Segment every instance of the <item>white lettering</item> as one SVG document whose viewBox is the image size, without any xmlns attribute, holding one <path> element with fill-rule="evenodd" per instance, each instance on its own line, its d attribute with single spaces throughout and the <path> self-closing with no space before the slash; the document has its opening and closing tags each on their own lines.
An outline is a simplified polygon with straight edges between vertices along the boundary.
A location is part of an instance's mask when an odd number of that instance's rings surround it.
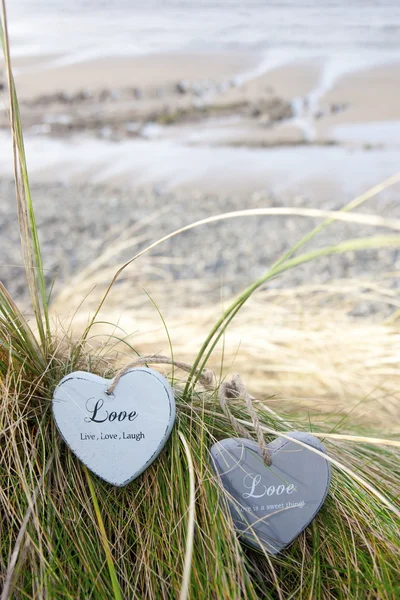
<svg viewBox="0 0 400 600">
<path fill-rule="evenodd" d="M 261 486 L 265 490 L 259 494 L 255 494 L 256 486 L 260 483 L 261 477 L 259 474 L 254 477 L 250 474 L 247 474 L 243 480 L 243 484 L 245 488 L 250 489 L 250 492 L 245 492 L 242 494 L 243 498 L 260 498 L 264 496 L 266 492 L 266 489 L 264 485 Z"/>
<path fill-rule="evenodd" d="M 261 481 L 261 475 L 255 475 L 251 474 L 246 474 L 243 480 L 243 486 L 249 491 L 242 494 L 242 498 L 261 498 L 265 496 L 281 495 L 285 493 L 290 495 L 297 490 L 294 484 L 285 485 L 281 484 L 276 488 L 275 485 L 271 485 L 267 488 Z"/>
</svg>

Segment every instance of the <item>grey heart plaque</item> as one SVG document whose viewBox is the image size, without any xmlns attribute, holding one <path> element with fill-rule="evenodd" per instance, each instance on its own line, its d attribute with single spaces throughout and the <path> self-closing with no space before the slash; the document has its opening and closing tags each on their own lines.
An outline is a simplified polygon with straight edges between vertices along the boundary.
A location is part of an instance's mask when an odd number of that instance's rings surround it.
<svg viewBox="0 0 400 600">
<path fill-rule="evenodd" d="M 238 438 L 229 438 L 212 445 L 211 452 L 214 467 L 220 478 L 227 495 L 230 511 L 236 528 L 243 541 L 257 548 L 263 547 L 272 554 L 276 554 L 289 544 L 308 526 L 322 506 L 327 495 L 331 476 L 330 461 L 294 442 L 279 437 L 268 445 L 272 460 L 272 466 L 266 466 L 263 461 L 258 444 L 250 440 Z M 324 452 L 324 447 L 318 439 L 309 434 L 301 432 L 291 432 L 289 436 Z"/>
<path fill-rule="evenodd" d="M 157 372 L 147 368 L 137 368 L 129 371 L 120 378 L 112 394 L 108 396 L 106 392 L 112 381 L 86 372 L 75 372 L 63 378 L 55 390 L 53 397 L 53 413 L 56 424 L 62 436 L 70 448 L 85 465 L 101 478 L 116 486 L 124 486 L 141 474 L 157 457 L 167 442 L 175 422 L 175 403 L 173 391 L 167 380 Z"/>
</svg>

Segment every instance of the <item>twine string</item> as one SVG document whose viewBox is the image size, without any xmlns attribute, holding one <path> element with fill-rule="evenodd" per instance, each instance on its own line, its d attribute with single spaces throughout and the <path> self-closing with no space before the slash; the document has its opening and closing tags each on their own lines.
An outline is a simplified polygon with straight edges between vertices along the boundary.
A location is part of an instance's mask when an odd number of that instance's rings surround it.
<svg viewBox="0 0 400 600">
<path fill-rule="evenodd" d="M 120 379 L 130 370 L 136 367 L 148 364 L 168 364 L 190 373 L 192 369 L 192 366 L 186 363 L 173 360 L 169 357 L 158 355 L 151 355 L 147 356 L 139 357 L 127 365 L 121 370 L 117 374 L 106 391 L 106 395 L 112 395 Z M 215 385 L 215 377 L 214 372 L 208 369 L 205 369 L 199 373 L 197 370 L 196 375 L 198 375 L 198 380 L 206 390 L 213 389 Z"/>
<path fill-rule="evenodd" d="M 229 407 L 228 400 L 233 398 L 244 400 L 247 409 L 251 417 L 253 425 L 264 462 L 267 466 L 271 466 L 272 461 L 270 452 L 265 442 L 263 430 L 255 409 L 253 403 L 253 399 L 248 392 L 239 375 L 235 373 L 230 381 L 226 381 L 221 383 L 218 394 L 220 404 L 224 413 L 229 419 L 231 426 L 239 435 L 248 439 L 252 439 L 248 431 L 233 415 Z"/>
<path fill-rule="evenodd" d="M 239 375 L 235 373 L 230 381 L 225 381 L 220 384 L 218 392 L 218 397 L 221 408 L 228 419 L 233 429 L 239 435 L 248 439 L 252 439 L 248 431 L 235 417 L 232 413 L 229 406 L 229 401 L 233 399 L 243 400 L 245 404 L 252 421 L 264 462 L 269 467 L 272 463 L 271 456 L 265 441 L 262 427 L 253 404 L 253 399 L 247 391 Z M 169 357 L 158 355 L 150 355 L 148 356 L 139 357 L 120 370 L 114 378 L 106 391 L 106 395 L 112 395 L 119 381 L 127 372 L 136 367 L 148 364 L 168 364 L 187 372 L 192 372 L 192 366 L 186 363 L 173 360 Z M 206 390 L 213 390 L 216 386 L 216 378 L 214 372 L 208 368 L 201 371 L 197 371 L 198 381 Z"/>
</svg>

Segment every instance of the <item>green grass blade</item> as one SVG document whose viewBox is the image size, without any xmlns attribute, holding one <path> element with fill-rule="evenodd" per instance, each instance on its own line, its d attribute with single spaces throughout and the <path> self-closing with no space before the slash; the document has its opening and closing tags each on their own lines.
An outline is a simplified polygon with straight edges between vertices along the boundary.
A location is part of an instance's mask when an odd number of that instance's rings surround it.
<svg viewBox="0 0 400 600">
<path fill-rule="evenodd" d="M 89 487 L 94 508 L 98 523 L 102 545 L 105 553 L 115 600 L 122 600 L 122 597 L 114 564 L 102 517 L 92 479 L 86 467 L 84 467 L 85 472 Z"/>
<path fill-rule="evenodd" d="M 211 354 L 216 345 L 228 326 L 240 309 L 256 290 L 273 278 L 282 273 L 290 269 L 310 261 L 315 260 L 321 257 L 352 251 L 386 247 L 400 247 L 400 236 L 376 236 L 369 238 L 361 238 L 350 240 L 334 246 L 330 246 L 303 254 L 295 258 L 288 259 L 283 262 L 279 261 L 263 276 L 257 280 L 242 293 L 231 305 L 220 318 L 209 333 L 200 350 L 193 364 L 192 370 L 187 380 L 185 388 L 185 394 L 188 394 L 191 385 L 197 382 L 198 378 L 198 373 L 204 369 Z"/>
<path fill-rule="evenodd" d="M 51 337 L 46 286 L 41 251 L 29 182 L 21 119 L 15 85 L 12 74 L 5 2 L 1 0 L 2 15 L 0 33 L 0 37 L 4 56 L 9 89 L 10 117 L 14 162 L 14 171 L 22 251 L 31 300 L 36 320 L 38 331 L 45 355 L 49 349 Z"/>
</svg>

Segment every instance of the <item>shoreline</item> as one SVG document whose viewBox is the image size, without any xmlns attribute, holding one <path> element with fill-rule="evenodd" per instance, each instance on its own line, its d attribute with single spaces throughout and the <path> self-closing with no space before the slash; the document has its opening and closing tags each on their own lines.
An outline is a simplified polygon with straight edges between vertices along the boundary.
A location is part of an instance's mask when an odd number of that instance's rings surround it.
<svg viewBox="0 0 400 600">
<path fill-rule="evenodd" d="M 297 198 L 304 198 L 317 208 L 330 201 L 336 209 L 398 171 L 398 147 L 387 148 L 381 144 L 366 147 L 364 143 L 356 148 L 350 144 L 285 144 L 268 147 L 249 147 L 248 143 L 238 146 L 219 144 L 190 143 L 190 137 L 171 139 L 130 139 L 115 141 L 104 139 L 98 140 L 85 135 L 74 135 L 66 139 L 35 135 L 26 135 L 25 140 L 28 166 L 32 182 L 47 184 L 57 181 L 63 185 L 110 185 L 123 188 L 138 189 L 143 186 L 150 186 L 160 195 L 174 191 L 197 192 L 215 194 L 233 194 L 239 198 L 244 198 L 261 190 L 267 191 L 281 200 L 285 199 L 287 206 L 296 205 Z M 9 147 L 9 161 L 3 161 L 0 170 L 0 178 L 12 178 L 11 141 L 9 136 L 0 136 L 0 144 Z M 397 195 L 397 186 L 387 194 Z"/>
<path fill-rule="evenodd" d="M 79 92 L 83 86 L 97 91 L 107 87 L 140 86 L 149 89 L 156 89 L 160 86 L 164 86 L 175 80 L 212 78 L 217 84 L 253 69 L 260 63 L 260 56 L 256 51 L 247 53 L 222 51 L 218 53 L 204 51 L 202 52 L 181 52 L 159 53 L 125 56 L 106 56 L 57 65 L 47 64 L 37 56 L 38 63 L 35 69 L 35 57 L 21 57 L 12 61 L 17 71 L 15 78 L 20 98 L 29 100 L 34 97 L 67 90 L 71 93 Z"/>
<path fill-rule="evenodd" d="M 400 121 L 400 61 L 353 71 L 340 77 L 323 93 L 326 64 L 320 60 L 298 60 L 258 73 L 263 65 L 263 58 L 257 53 L 204 53 L 176 53 L 92 60 L 57 68 L 45 69 L 32 57 L 27 61 L 28 72 L 21 72 L 15 76 L 25 131 L 63 138 L 72 133 L 85 133 L 96 137 L 116 140 L 142 136 L 144 126 L 163 125 L 172 127 L 187 123 L 207 123 L 210 119 L 240 117 L 241 131 L 222 141 L 235 146 L 247 143 L 243 130 L 248 130 L 249 146 L 264 147 L 311 143 L 322 144 L 338 142 L 330 134 L 337 126 L 386 121 Z M 0 128 L 5 130 L 8 126 L 6 111 L 0 108 Z M 25 61 L 15 61 L 19 70 Z M 151 137 L 148 126 L 143 137 Z M 259 134 L 253 135 L 256 126 Z"/>
<path fill-rule="evenodd" d="M 63 180 L 73 183 L 87 179 L 91 184 L 109 180 L 122 185 L 136 185 L 135 180 L 165 190 L 191 186 L 210 192 L 238 189 L 244 194 L 263 189 L 282 192 L 281 180 L 286 184 L 285 194 L 304 194 L 317 200 L 340 193 L 345 199 L 361 192 L 396 171 L 396 151 L 400 151 L 400 63 L 371 68 L 341 79 L 316 107 L 308 100 L 319 86 L 322 78 L 322 61 L 297 61 L 241 82 L 239 73 L 260 66 L 260 57 L 255 55 L 202 53 L 198 54 L 172 53 L 132 58 L 99 60 L 60 69 L 50 77 L 48 72 L 21 74 L 16 80 L 27 143 L 28 160 L 35 181 Z M 0 133 L 3 146 L 7 139 L 8 125 L 7 115 L 4 110 L 0 115 Z M 3 164 L 0 176 L 10 174 L 11 156 L 8 165 Z M 30 70 L 35 60 L 29 60 Z"/>
</svg>

